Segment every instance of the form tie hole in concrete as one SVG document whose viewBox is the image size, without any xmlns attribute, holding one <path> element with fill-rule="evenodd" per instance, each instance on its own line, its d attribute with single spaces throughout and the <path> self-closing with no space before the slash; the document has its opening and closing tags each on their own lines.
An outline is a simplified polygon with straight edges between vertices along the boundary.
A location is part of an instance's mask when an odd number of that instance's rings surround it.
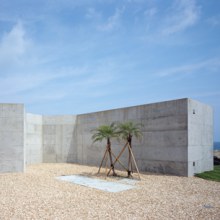
<svg viewBox="0 0 220 220">
<path fill-rule="evenodd" d="M 193 114 L 195 114 L 195 109 L 193 109 Z"/>
</svg>

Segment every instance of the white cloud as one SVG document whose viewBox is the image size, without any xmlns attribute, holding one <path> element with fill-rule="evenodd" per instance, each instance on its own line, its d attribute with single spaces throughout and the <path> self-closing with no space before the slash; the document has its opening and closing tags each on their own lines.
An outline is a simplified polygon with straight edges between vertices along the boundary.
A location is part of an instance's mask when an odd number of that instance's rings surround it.
<svg viewBox="0 0 220 220">
<path fill-rule="evenodd" d="M 120 9 L 117 8 L 114 14 L 107 19 L 107 20 L 104 24 L 100 25 L 99 25 L 98 29 L 104 31 L 111 31 L 119 27 L 120 25 L 120 20 L 122 15 L 124 11 L 124 8 Z"/>
<path fill-rule="evenodd" d="M 200 8 L 196 5 L 196 1 L 194 0 L 177 0 L 179 1 L 175 1 L 174 5 L 171 8 L 169 12 L 168 10 L 169 15 L 166 17 L 165 22 L 165 26 L 162 30 L 162 34 L 165 35 L 169 35 L 174 34 L 178 32 L 183 31 L 188 28 L 194 25 L 195 25 L 199 18 L 200 12 Z"/>
<path fill-rule="evenodd" d="M 210 91 L 212 92 L 207 92 L 196 94 L 191 95 L 194 97 L 192 98 L 198 98 L 207 97 L 220 96 L 220 92 L 218 91 Z"/>
<path fill-rule="evenodd" d="M 198 71 L 199 70 L 203 70 L 205 69 L 207 73 L 207 69 L 212 72 L 214 71 L 215 72 L 219 69 L 220 65 L 220 58 L 212 58 L 214 59 L 210 59 L 196 63 L 191 64 L 187 65 L 185 65 L 177 67 L 170 68 L 160 71 L 159 71 L 155 74 L 161 77 L 167 77 L 175 75 L 186 74 L 192 74 Z"/>
<path fill-rule="evenodd" d="M 50 75 L 45 74 L 45 71 L 44 74 L 29 74 L 25 73 L 17 74 L 13 74 L 5 77 L 1 77 L 0 85 L 1 89 L 0 94 L 1 96 L 6 95 L 11 95 L 24 91 L 38 87 L 43 84 L 53 79 L 54 79 L 54 77 Z"/>
<path fill-rule="evenodd" d="M 147 9 L 144 13 L 146 17 L 152 17 L 157 14 L 157 8 L 153 7 L 154 8 Z"/>
<path fill-rule="evenodd" d="M 99 12 L 94 8 L 89 8 L 88 10 L 87 8 L 86 18 L 91 19 L 100 19 L 102 15 L 100 12 Z"/>
<path fill-rule="evenodd" d="M 23 55 L 24 55 L 28 48 L 30 43 L 28 39 L 26 38 L 25 31 L 21 22 L 18 22 L 11 30 L 10 32 L 4 34 L 0 42 L 0 64 L 2 63 L 6 63 L 14 61 L 18 61 L 19 58 Z"/>
<path fill-rule="evenodd" d="M 67 97 L 72 97 L 79 98 L 77 97 L 83 95 L 86 97 L 99 97 L 109 93 L 113 89 L 105 87 L 113 82 L 114 82 L 116 78 L 120 68 L 118 62 L 116 65 L 114 62 L 106 60 L 101 60 L 98 62 L 78 67 L 69 66 L 67 67 L 63 66 L 58 69 L 56 68 L 46 68 L 42 67 L 38 68 L 35 66 L 29 66 L 23 73 L 22 69 L 18 69 L 18 72 L 12 72 L 5 76 L 0 76 L 0 100 L 4 100 L 5 96 L 9 101 L 12 100 L 13 102 L 15 97 L 19 97 L 19 100 L 25 101 L 27 103 L 38 103 L 41 99 L 51 101 L 55 100 L 64 99 Z"/>
<path fill-rule="evenodd" d="M 215 15 L 217 16 L 213 16 L 207 19 L 208 24 L 211 24 L 213 26 L 219 26 L 220 24 L 220 15 Z"/>
<path fill-rule="evenodd" d="M 73 97 L 77 98 L 82 95 L 94 97 L 102 96 L 104 93 L 99 91 L 100 87 L 104 91 L 103 87 L 115 80 L 115 72 L 117 72 L 121 65 L 117 61 L 115 66 L 115 60 L 110 60 L 104 58 L 100 60 L 86 61 L 82 64 L 77 65 L 74 63 L 65 62 L 58 66 L 55 62 L 59 60 L 63 52 L 61 47 L 61 52 L 55 53 L 51 53 L 50 49 L 53 45 L 49 42 L 45 49 L 45 44 L 37 43 L 27 36 L 29 36 L 28 28 L 26 30 L 22 22 L 18 22 L 10 30 L 1 37 L 0 44 L 0 94 L 0 100 L 5 100 L 6 96 L 8 101 L 14 101 L 19 100 L 28 103 L 38 103 L 40 99 L 50 101 L 64 99 L 67 97 Z M 104 92 L 107 93 L 112 89 L 108 89 Z M 75 54 L 79 52 L 77 50 L 71 54 Z M 116 16 L 119 12 L 117 10 Z M 69 59 L 68 55 L 65 56 Z M 69 48 L 67 54 L 70 51 Z"/>
</svg>

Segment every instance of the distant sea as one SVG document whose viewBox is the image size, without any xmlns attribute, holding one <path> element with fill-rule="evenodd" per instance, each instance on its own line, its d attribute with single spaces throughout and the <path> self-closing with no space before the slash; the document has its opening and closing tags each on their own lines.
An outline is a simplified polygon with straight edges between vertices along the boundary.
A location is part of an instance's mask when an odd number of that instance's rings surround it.
<svg viewBox="0 0 220 220">
<path fill-rule="evenodd" d="M 214 142 L 214 150 L 220 150 L 220 142 Z"/>
</svg>

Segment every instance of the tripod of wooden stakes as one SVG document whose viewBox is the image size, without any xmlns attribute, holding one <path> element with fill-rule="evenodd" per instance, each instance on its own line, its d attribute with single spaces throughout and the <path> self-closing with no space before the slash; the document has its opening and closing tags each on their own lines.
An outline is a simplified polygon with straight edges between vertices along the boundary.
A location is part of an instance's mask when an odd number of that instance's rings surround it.
<svg viewBox="0 0 220 220">
<path fill-rule="evenodd" d="M 109 176 L 110 173 L 113 172 L 113 176 L 117 175 L 116 174 L 114 168 L 115 164 L 118 162 L 128 173 L 128 177 L 132 177 L 131 172 L 132 174 L 134 170 L 133 169 L 132 161 L 133 161 L 135 168 L 138 174 L 139 179 L 141 180 L 140 174 L 137 165 L 132 149 L 131 145 L 130 144 L 128 140 L 118 155 L 117 157 L 112 151 L 108 144 L 107 144 L 105 152 L 100 165 L 99 167 L 98 174 L 99 174 L 101 169 L 103 166 L 104 164 L 106 176 Z M 120 158 L 127 147 L 129 155 L 128 165 L 128 168 L 125 167 L 120 160 Z M 110 160 L 110 167 L 108 171 L 108 168 L 108 160 Z M 113 163 L 112 157 L 114 157 L 114 161 Z"/>
</svg>

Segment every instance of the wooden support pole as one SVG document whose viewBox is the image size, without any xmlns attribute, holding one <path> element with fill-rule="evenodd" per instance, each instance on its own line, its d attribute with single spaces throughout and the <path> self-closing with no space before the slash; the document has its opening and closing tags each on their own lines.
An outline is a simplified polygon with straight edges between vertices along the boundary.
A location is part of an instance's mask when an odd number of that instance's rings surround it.
<svg viewBox="0 0 220 220">
<path fill-rule="evenodd" d="M 127 171 L 129 171 L 127 169 L 122 163 L 119 159 L 120 158 L 116 158 L 116 157 L 113 152 L 112 154 L 115 158 L 116 161 L 119 162 L 120 165 Z"/>
<path fill-rule="evenodd" d="M 108 157 L 106 156 L 105 169 L 105 174 L 107 177 L 107 167 Z"/>
<path fill-rule="evenodd" d="M 110 164 L 110 170 L 114 171 L 113 172 L 113 176 L 116 176 L 117 174 L 115 172 L 114 166 L 112 158 L 112 153 L 110 147 L 108 149 L 110 161 L 111 166 Z"/>
<path fill-rule="evenodd" d="M 140 174 L 137 166 L 136 161 L 133 154 L 132 150 L 129 144 L 128 143 L 128 147 L 131 153 L 131 155 L 133 159 L 135 167 L 138 173 L 139 179 L 141 180 Z"/>
<path fill-rule="evenodd" d="M 128 178 L 130 176 L 132 171 L 131 158 L 131 148 L 128 147 L 128 155 L 129 153 L 128 158 Z M 128 141 L 128 146 L 130 146 L 129 142 Z"/>
<path fill-rule="evenodd" d="M 129 142 L 127 142 L 117 157 L 116 157 L 114 162 L 113 165 L 115 165 L 115 164 L 118 160 L 126 148 L 128 143 Z M 110 169 L 107 175 L 111 174 L 110 173 L 112 168 L 110 166 Z"/>
<path fill-rule="evenodd" d="M 106 148 L 103 158 L 99 167 L 98 173 L 96 174 L 99 174 L 102 166 L 103 162 L 105 159 L 107 155 L 108 150 L 107 147 Z"/>
<path fill-rule="evenodd" d="M 113 164 L 115 164 L 122 154 L 126 148 L 126 147 L 128 143 L 129 142 L 127 142 L 119 154 L 115 160 Z"/>
</svg>

